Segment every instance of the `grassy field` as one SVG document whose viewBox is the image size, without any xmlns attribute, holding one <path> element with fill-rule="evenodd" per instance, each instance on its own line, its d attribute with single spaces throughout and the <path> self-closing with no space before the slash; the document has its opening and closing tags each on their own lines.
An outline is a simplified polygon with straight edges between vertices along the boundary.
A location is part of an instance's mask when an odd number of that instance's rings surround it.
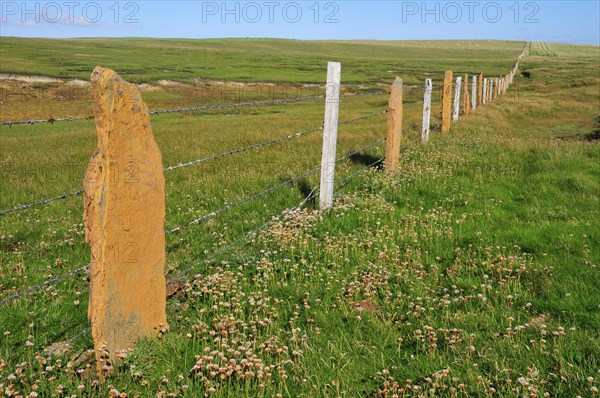
<svg viewBox="0 0 600 398">
<path fill-rule="evenodd" d="M 292 213 L 244 246 L 194 269 L 183 291 L 168 301 L 170 333 L 140 344 L 103 384 L 89 371 L 89 332 L 73 340 L 71 350 L 28 363 L 53 342 L 66 340 L 85 329 L 87 293 L 85 274 L 2 307 L 0 319 L 4 334 L 0 349 L 0 368 L 3 392 L 88 396 L 245 396 L 338 397 L 391 396 L 591 396 L 597 391 L 600 368 L 600 274 L 600 154 L 598 141 L 589 140 L 600 127 L 599 67 L 593 56 L 597 48 L 534 43 L 520 67 L 532 77 L 518 78 L 508 94 L 454 124 L 451 134 L 433 134 L 430 144 L 405 151 L 398 172 L 388 176 L 374 169 L 340 188 L 335 209 L 321 214 L 308 202 L 306 210 Z M 318 165 L 320 133 L 294 141 L 198 167 L 167 173 L 167 229 Z M 0 127 L 2 189 L 1 208 L 78 188 L 95 140 L 92 122 L 74 122 L 58 125 Z M 151 120 L 166 166 L 319 125 L 322 120 L 322 103 L 310 103 L 162 116 Z M 1 274 L 2 297 L 87 262 L 79 198 L 0 218 Z M 191 266 L 266 219 L 299 202 L 317 182 L 314 175 L 299 184 L 168 237 L 168 276 Z M 385 115 L 339 127 L 341 156 L 385 135 Z M 385 109 L 387 96 L 345 98 L 341 106 L 341 120 Z M 339 166 L 340 178 L 383 154 L 380 146 Z M 407 109 L 405 126 L 420 118 L 420 105 Z M 495 61 L 507 70 L 515 60 L 509 57 Z"/>
<path fill-rule="evenodd" d="M 300 83 L 321 83 L 324 75 L 323 67 L 333 54 L 344 66 L 344 83 L 352 84 L 388 83 L 398 73 L 421 80 L 423 72 L 442 74 L 448 67 L 456 71 L 478 73 L 482 70 L 495 75 L 506 73 L 506 58 L 511 59 L 522 50 L 524 43 L 495 41 L 386 41 L 380 42 L 275 40 L 271 39 L 212 39 L 200 40 L 152 39 L 29 39 L 2 37 L 0 41 L 0 73 L 33 74 L 64 78 L 88 80 L 93 68 L 98 65 L 118 70 L 126 80 L 138 83 L 151 82 L 163 79 L 185 81 L 192 78 L 249 82 Z"/>
<path fill-rule="evenodd" d="M 99 65 L 116 70 L 128 81 L 150 85 L 142 91 L 151 110 L 211 103 L 251 101 L 257 99 L 295 97 L 318 94 L 325 78 L 327 61 L 335 60 L 342 63 L 344 90 L 348 92 L 359 92 L 376 88 L 386 88 L 397 74 L 402 74 L 406 85 L 422 85 L 424 77 L 441 78 L 445 70 L 451 69 L 458 73 L 486 73 L 495 75 L 506 74 L 510 64 L 521 51 L 525 43 L 496 41 L 367 41 L 363 42 L 235 39 L 223 40 L 76 39 L 60 40 L 0 37 L 0 74 L 40 75 L 68 80 L 77 79 L 88 81 L 94 66 Z M 0 81 L 1 120 L 79 116 L 91 115 L 91 102 L 88 88 L 52 82 L 29 84 Z M 217 84 L 222 81 L 237 82 L 238 86 Z"/>
</svg>

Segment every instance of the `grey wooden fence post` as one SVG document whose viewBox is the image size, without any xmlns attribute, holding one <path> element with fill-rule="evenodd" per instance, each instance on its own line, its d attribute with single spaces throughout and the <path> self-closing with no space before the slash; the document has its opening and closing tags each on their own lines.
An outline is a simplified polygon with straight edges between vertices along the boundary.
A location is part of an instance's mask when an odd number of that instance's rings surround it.
<svg viewBox="0 0 600 398">
<path fill-rule="evenodd" d="M 461 90 L 462 78 L 463 77 L 460 76 L 456 77 L 456 84 L 454 96 L 453 113 L 452 119 L 456 121 L 459 117 L 460 106 Z"/>
<path fill-rule="evenodd" d="M 432 79 L 425 79 L 425 88 L 423 106 L 423 113 L 422 124 L 421 139 L 422 143 L 426 143 L 429 139 L 430 125 L 431 101 L 432 89 Z"/>
<path fill-rule="evenodd" d="M 334 181 L 336 154 L 336 146 L 338 125 L 339 105 L 341 70 L 341 64 L 337 62 L 328 62 L 327 75 L 326 96 L 323 137 L 320 190 L 320 209 L 322 210 L 331 208 L 333 203 Z"/>
<path fill-rule="evenodd" d="M 472 79 L 472 91 L 471 106 L 474 111 L 477 107 L 477 88 L 478 80 L 477 76 L 473 76 Z"/>
<path fill-rule="evenodd" d="M 487 101 L 487 96 L 488 82 L 488 78 L 484 78 L 483 81 L 483 87 L 482 100 L 482 104 L 485 104 Z"/>
</svg>

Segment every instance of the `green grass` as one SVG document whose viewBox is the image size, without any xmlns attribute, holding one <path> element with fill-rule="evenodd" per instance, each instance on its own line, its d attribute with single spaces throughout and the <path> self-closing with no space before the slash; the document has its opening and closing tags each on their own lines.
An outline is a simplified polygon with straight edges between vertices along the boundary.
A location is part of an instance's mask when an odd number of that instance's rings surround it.
<svg viewBox="0 0 600 398">
<path fill-rule="evenodd" d="M 336 208 L 322 214 L 311 207 L 281 220 L 247 244 L 196 269 L 185 290 L 168 302 L 169 333 L 143 343 L 102 384 L 85 369 L 89 335 L 74 340 L 74 349 L 43 364 L 21 365 L 53 342 L 69 339 L 86 324 L 86 284 L 84 275 L 6 306 L 0 312 L 0 323 L 8 333 L 0 343 L 1 375 L 17 374 L 8 384 L 26 396 L 35 385 L 40 396 L 50 396 L 58 388 L 77 396 L 107 396 L 112 388 L 132 396 L 264 396 L 316 397 L 441 396 L 593 396 L 600 370 L 600 272 L 600 144 L 584 138 L 597 128 L 600 81 L 597 62 L 553 44 L 554 57 L 530 56 L 521 61 L 521 69 L 531 71 L 531 79 L 518 78 L 508 94 L 456 122 L 449 134 L 434 133 L 429 144 L 404 151 L 398 171 L 390 175 L 374 169 L 338 189 Z M 223 204 L 319 164 L 320 134 L 196 168 L 167 173 L 167 227 L 205 213 Z M 0 128 L 3 206 L 39 197 L 47 186 L 76 188 L 95 141 L 92 123 Z M 80 199 L 0 218 L 1 282 L 5 295 L 86 261 L 87 251 L 82 239 Z M 160 116 L 151 121 L 166 165 L 321 124 L 323 104 L 311 103 L 202 114 Z M 168 275 L 199 261 L 272 215 L 299 202 L 317 180 L 311 178 L 299 185 L 168 238 Z M 385 116 L 340 127 L 340 155 L 384 135 Z M 340 120 L 386 108 L 386 97 L 351 98 L 342 103 Z M 361 166 L 347 162 L 338 169 L 338 179 Z M 406 125 L 419 119 L 420 106 L 407 110 Z M 371 156 L 382 156 L 383 147 L 370 151 Z M 28 181 L 22 169 L 29 167 L 33 176 Z M 68 172 L 69 161 L 81 169 Z"/>
</svg>

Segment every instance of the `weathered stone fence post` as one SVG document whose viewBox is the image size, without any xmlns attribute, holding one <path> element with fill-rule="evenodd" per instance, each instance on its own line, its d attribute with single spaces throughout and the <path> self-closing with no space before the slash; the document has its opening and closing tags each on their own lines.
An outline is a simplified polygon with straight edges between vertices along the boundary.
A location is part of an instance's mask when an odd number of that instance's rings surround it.
<svg viewBox="0 0 600 398">
<path fill-rule="evenodd" d="M 110 371 L 112 365 L 141 339 L 155 336 L 168 327 L 166 318 L 165 249 L 165 188 L 161 155 L 153 136 L 148 109 L 135 85 L 128 83 L 112 70 L 96 67 L 92 74 L 93 104 L 98 141 L 97 148 L 91 159 L 85 176 L 84 216 L 86 239 L 91 247 L 90 290 L 88 315 L 91 325 L 98 371 L 103 374 Z"/>
</svg>

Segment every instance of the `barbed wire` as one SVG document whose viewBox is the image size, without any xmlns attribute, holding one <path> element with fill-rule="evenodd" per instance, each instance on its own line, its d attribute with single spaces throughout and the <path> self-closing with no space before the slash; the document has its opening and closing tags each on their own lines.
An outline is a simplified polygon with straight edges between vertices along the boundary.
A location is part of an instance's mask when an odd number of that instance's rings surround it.
<svg viewBox="0 0 600 398">
<path fill-rule="evenodd" d="M 40 205 L 44 205 L 52 202 L 57 200 L 69 198 L 69 197 L 81 195 L 85 190 L 79 190 L 68 194 L 64 194 L 53 198 L 41 200 L 41 201 L 24 205 L 22 205 L 9 209 L 0 211 L 0 216 L 13 212 L 23 210 Z"/>
<path fill-rule="evenodd" d="M 265 195 L 278 189 L 315 173 L 321 168 L 316 167 L 281 183 L 246 197 L 187 223 L 164 232 L 168 235 L 177 232 L 186 227 L 209 219 L 223 212 L 239 206 L 245 203 Z M 45 281 L 42 283 L 31 287 L 23 291 L 0 300 L 0 305 L 13 301 L 37 291 L 43 288 L 57 283 L 66 278 L 90 267 L 90 263 L 86 265 Z M 380 144 L 386 140 L 386 138 L 382 138 L 378 140 L 349 153 L 335 160 L 338 163 L 350 157 Z M 387 110 L 378 113 L 352 119 L 346 121 L 341 123 L 350 123 L 353 121 L 360 120 L 373 115 L 385 114 Z M 408 130 L 418 126 L 418 123 L 415 123 L 404 130 Z M 418 139 L 411 141 L 415 143 Z"/>
<path fill-rule="evenodd" d="M 314 132 L 322 130 L 322 126 L 296 133 L 274 139 L 257 143 L 249 146 L 240 148 L 209 156 L 184 163 L 181 163 L 177 165 L 166 167 L 163 171 L 170 171 L 199 164 L 231 155 L 251 150 L 281 142 L 306 135 Z"/>
<path fill-rule="evenodd" d="M 87 265 L 79 267 L 45 281 L 37 285 L 31 287 L 25 290 L 10 296 L 4 298 L 0 301 L 0 305 L 4 304 L 8 302 L 16 300 L 24 296 L 28 295 L 37 291 L 45 287 L 53 285 L 71 276 L 89 268 L 91 264 L 87 264 Z"/>
<path fill-rule="evenodd" d="M 316 96 L 311 96 L 288 99 L 282 99 L 236 103 L 228 104 L 223 104 L 205 105 L 196 107 L 192 107 L 169 109 L 150 111 L 150 115 L 156 115 L 173 113 L 190 112 L 205 110 L 220 109 L 228 109 L 253 106 L 259 106 L 281 104 L 293 103 L 325 98 L 324 94 Z"/>
<path fill-rule="evenodd" d="M 265 195 L 278 189 L 314 174 L 321 169 L 321 166 L 317 166 L 303 173 L 276 185 L 270 187 L 264 190 L 248 196 L 233 203 L 222 207 L 219 209 L 181 225 L 164 232 L 168 235 L 180 231 L 184 228 L 207 220 L 225 211 L 232 209 L 250 201 Z M 382 138 L 359 149 L 351 152 L 335 160 L 336 164 L 362 151 L 378 145 L 387 139 L 386 138 Z"/>
<path fill-rule="evenodd" d="M 43 119 L 32 119 L 26 120 L 4 121 L 0 122 L 0 126 L 3 125 L 7 125 L 11 129 L 12 125 L 29 124 L 31 125 L 41 123 L 47 123 L 54 124 L 54 122 L 70 121 L 83 120 L 90 120 L 95 118 L 92 116 L 80 116 L 76 117 L 55 118 Z"/>
<path fill-rule="evenodd" d="M 194 165 L 221 158 L 227 156 L 266 146 L 300 137 L 323 129 L 323 125 L 306 130 L 274 139 L 261 142 L 248 146 L 213 155 L 172 166 L 166 167 L 163 171 L 171 171 L 179 168 L 188 167 Z M 373 113 L 339 122 L 338 125 L 344 125 L 376 116 L 387 113 L 387 109 L 383 111 Z"/>
<path fill-rule="evenodd" d="M 287 99 L 278 99 L 259 101 L 243 102 L 227 104 L 218 104 L 206 105 L 195 107 L 190 107 L 154 110 L 149 112 L 150 115 L 156 115 L 173 113 L 190 112 L 205 110 L 220 109 L 228 109 L 244 107 L 272 105 L 294 103 L 326 98 L 324 95 L 318 95 L 316 96 L 309 96 Z M 11 120 L 7 121 L 1 121 L 0 126 L 5 125 L 12 127 L 12 125 L 48 123 L 53 124 L 57 122 L 81 120 L 92 120 L 95 116 L 84 116 L 56 118 L 52 117 L 45 119 Z M 347 94 L 343 94 L 339 97 L 347 98 L 369 96 L 384 95 L 389 93 L 382 91 L 380 92 L 357 93 Z"/>
<path fill-rule="evenodd" d="M 181 271 L 167 282 L 171 282 L 183 277 L 187 276 L 189 272 L 211 261 L 215 258 L 228 251 L 239 243 L 248 239 L 275 222 L 275 221 L 301 209 L 307 202 L 316 196 L 317 187 L 315 187 L 296 207 L 288 209 L 264 223 L 245 234 L 233 242 L 225 246 L 220 250 L 201 261 L 186 269 Z"/>
<path fill-rule="evenodd" d="M 163 171 L 170 171 L 199 164 L 231 155 L 255 149 L 300 137 L 318 131 L 322 130 L 323 126 L 320 126 L 296 133 L 261 142 L 245 147 L 240 148 L 213 155 L 177 165 L 170 166 L 163 169 Z M 80 195 L 85 191 L 82 190 L 78 190 L 68 194 L 64 194 L 54 198 L 46 199 L 36 202 L 24 205 L 17 206 L 10 209 L 0 211 L 0 216 L 2 216 L 10 213 L 27 209 L 33 207 L 50 203 L 54 201 Z M 339 122 L 340 125 L 343 125 L 380 115 L 380 114 L 387 113 L 387 109 L 383 111 L 374 113 Z"/>
<path fill-rule="evenodd" d="M 232 209 L 257 198 L 290 184 L 315 173 L 320 170 L 320 167 L 316 167 L 308 171 L 276 185 L 254 194 L 248 196 L 229 205 L 224 206 L 217 210 L 203 216 L 195 219 L 185 224 L 166 231 L 165 232 L 167 235 L 175 232 L 179 232 L 181 229 L 191 225 L 196 224 L 209 219 L 225 211 Z"/>
<path fill-rule="evenodd" d="M 187 223 L 165 231 L 166 235 L 181 231 L 182 229 L 191 225 L 198 224 L 228 210 L 232 209 L 252 200 L 256 199 L 267 194 L 315 173 L 321 169 L 320 165 L 303 173 L 274 186 L 268 188 L 264 190 L 248 196 L 233 203 L 203 216 L 193 220 Z M 13 301 L 33 293 L 47 286 L 53 285 L 72 275 L 89 268 L 90 263 L 45 281 L 39 284 L 0 300 L 0 305 Z M 336 164 L 360 152 L 375 146 L 386 140 L 382 138 L 361 148 L 336 159 Z"/>
</svg>

